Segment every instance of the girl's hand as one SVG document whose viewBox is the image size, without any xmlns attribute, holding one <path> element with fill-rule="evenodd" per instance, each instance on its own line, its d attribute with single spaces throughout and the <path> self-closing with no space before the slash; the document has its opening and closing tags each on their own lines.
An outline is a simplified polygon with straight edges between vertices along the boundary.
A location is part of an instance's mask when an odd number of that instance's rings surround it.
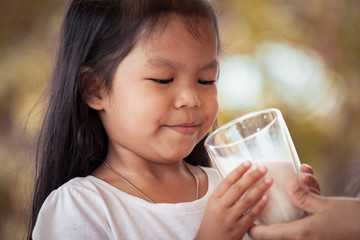
<svg viewBox="0 0 360 240">
<path fill-rule="evenodd" d="M 314 173 L 312 168 L 310 165 L 306 164 L 302 164 L 300 169 L 301 171 L 300 175 L 300 179 L 305 186 L 304 187 L 309 191 L 315 194 L 321 195 L 320 194 L 320 186 L 316 178 L 313 174 Z"/>
<path fill-rule="evenodd" d="M 241 239 L 259 216 L 269 199 L 268 195 L 265 194 L 266 190 L 270 187 L 273 181 L 272 178 L 261 179 L 265 176 L 267 169 L 262 167 L 252 171 L 245 175 L 244 174 L 251 166 L 250 161 L 246 161 L 228 175 L 218 186 L 210 197 L 206 206 L 204 216 L 199 229 L 196 239 Z"/>
</svg>

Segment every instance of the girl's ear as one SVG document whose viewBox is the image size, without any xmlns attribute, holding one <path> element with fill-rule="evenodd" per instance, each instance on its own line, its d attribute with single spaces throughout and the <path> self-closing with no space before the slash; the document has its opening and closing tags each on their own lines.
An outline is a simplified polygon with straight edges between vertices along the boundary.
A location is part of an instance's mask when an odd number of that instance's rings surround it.
<svg viewBox="0 0 360 240">
<path fill-rule="evenodd" d="M 103 104 L 104 96 L 105 92 L 103 88 L 103 84 L 99 76 L 95 74 L 93 70 L 89 67 L 85 67 L 81 70 L 79 78 L 79 85 L 80 91 L 84 100 L 89 107 L 94 109 L 95 110 L 103 110 L 104 108 Z"/>
<path fill-rule="evenodd" d="M 103 104 L 103 98 L 104 92 L 102 89 L 102 84 L 98 82 L 100 81 L 97 79 L 92 79 L 88 84 L 87 88 L 86 89 L 85 101 L 89 107 L 90 107 L 96 110 L 102 110 L 104 109 Z"/>
</svg>

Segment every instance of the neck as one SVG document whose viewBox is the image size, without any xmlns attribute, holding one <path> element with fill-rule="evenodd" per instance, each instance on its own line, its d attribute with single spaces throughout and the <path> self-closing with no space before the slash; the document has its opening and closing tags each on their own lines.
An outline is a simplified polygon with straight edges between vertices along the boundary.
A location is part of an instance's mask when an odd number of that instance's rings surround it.
<svg viewBox="0 0 360 240">
<path fill-rule="evenodd" d="M 126 183 L 128 187 L 129 187 L 138 195 L 145 200 L 151 203 L 153 203 L 155 202 L 142 191 L 130 181 L 124 177 L 120 174 L 113 168 L 107 163 L 104 160 L 104 165 L 113 173 L 124 183 Z M 199 181 L 196 175 L 192 171 L 189 167 L 188 164 L 183 161 L 183 163 L 188 172 L 191 174 L 195 181 L 195 186 L 196 186 L 194 195 L 195 199 L 193 200 L 198 200 L 199 194 Z"/>
<path fill-rule="evenodd" d="M 196 168 L 190 165 L 188 169 L 183 160 L 175 161 L 168 163 L 154 162 L 136 157 L 130 157 L 127 159 L 123 159 L 124 154 L 120 159 L 111 158 L 107 157 L 105 161 L 114 171 L 109 168 L 105 164 L 101 164 L 97 170 L 92 175 L 104 181 L 126 193 L 144 199 L 148 198 L 155 203 L 177 203 L 194 201 L 199 191 L 203 187 L 199 187 L 199 180 L 197 180 L 197 176 L 198 172 Z M 119 175 L 126 180 L 125 181 L 120 178 Z M 191 173 L 194 169 L 196 173 Z"/>
<path fill-rule="evenodd" d="M 105 161 L 120 173 L 123 173 L 129 176 L 136 176 L 149 178 L 153 178 L 159 180 L 163 179 L 166 182 L 168 178 L 172 178 L 177 175 L 186 173 L 187 171 L 182 163 L 182 159 L 174 160 L 152 160 L 146 159 L 128 150 L 124 149 L 120 151 L 109 151 Z"/>
</svg>

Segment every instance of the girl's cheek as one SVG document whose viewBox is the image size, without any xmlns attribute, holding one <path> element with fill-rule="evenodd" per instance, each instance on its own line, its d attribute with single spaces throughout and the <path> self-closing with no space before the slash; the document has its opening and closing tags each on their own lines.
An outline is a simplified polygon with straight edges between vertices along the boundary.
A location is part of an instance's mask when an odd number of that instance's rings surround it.
<svg viewBox="0 0 360 240">
<path fill-rule="evenodd" d="M 210 107 L 209 117 L 208 115 L 209 119 L 209 124 L 208 129 L 209 127 L 208 131 L 212 127 L 216 120 L 218 116 L 219 112 L 219 104 L 217 100 L 217 97 L 216 99 L 212 105 L 211 109 Z"/>
<path fill-rule="evenodd" d="M 214 118 L 213 120 L 214 122 L 217 117 L 219 113 L 219 103 L 218 98 L 217 96 L 214 102 L 214 108 L 213 106 L 214 112 L 214 114 L 213 112 Z"/>
</svg>

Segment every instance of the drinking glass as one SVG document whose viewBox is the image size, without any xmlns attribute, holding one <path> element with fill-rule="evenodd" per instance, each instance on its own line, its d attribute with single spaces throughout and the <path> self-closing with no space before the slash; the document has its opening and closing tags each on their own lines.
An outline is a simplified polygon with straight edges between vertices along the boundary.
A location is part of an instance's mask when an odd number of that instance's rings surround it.
<svg viewBox="0 0 360 240">
<path fill-rule="evenodd" d="M 224 178 L 227 175 L 245 160 L 250 160 L 252 163 L 252 168 L 263 166 L 268 167 L 268 173 L 274 180 L 273 184 L 267 192 L 270 198 L 268 203 L 260 216 L 257 220 L 257 224 L 270 224 L 291 221 L 299 218 L 303 215 L 303 211 L 294 205 L 287 196 L 284 186 L 285 182 L 291 179 L 299 180 L 300 162 L 294 145 L 284 120 L 281 113 L 278 109 L 272 108 L 250 113 L 229 122 L 213 132 L 208 137 L 205 142 L 205 147 L 209 155 L 211 160 Z"/>
</svg>

